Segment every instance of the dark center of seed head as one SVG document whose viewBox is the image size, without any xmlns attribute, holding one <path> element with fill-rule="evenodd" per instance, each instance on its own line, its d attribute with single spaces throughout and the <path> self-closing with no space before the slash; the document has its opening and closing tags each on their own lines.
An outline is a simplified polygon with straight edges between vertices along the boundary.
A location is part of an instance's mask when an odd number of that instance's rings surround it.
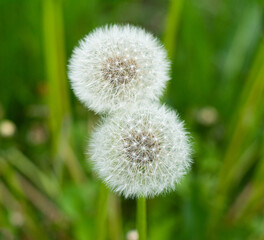
<svg viewBox="0 0 264 240">
<path fill-rule="evenodd" d="M 157 138 L 151 133 L 147 133 L 143 132 L 139 133 L 135 131 L 131 131 L 133 132 L 128 136 L 124 138 L 124 150 L 128 159 L 133 162 L 136 163 L 149 163 L 153 162 L 158 158 L 160 150 L 161 150 L 160 144 Z"/>
<path fill-rule="evenodd" d="M 130 82 L 130 81 L 136 77 L 137 73 L 137 65 L 135 60 L 131 58 L 117 57 L 109 57 L 104 64 L 102 70 L 104 80 L 109 81 L 114 85 L 117 86 L 121 84 L 125 84 Z"/>
</svg>

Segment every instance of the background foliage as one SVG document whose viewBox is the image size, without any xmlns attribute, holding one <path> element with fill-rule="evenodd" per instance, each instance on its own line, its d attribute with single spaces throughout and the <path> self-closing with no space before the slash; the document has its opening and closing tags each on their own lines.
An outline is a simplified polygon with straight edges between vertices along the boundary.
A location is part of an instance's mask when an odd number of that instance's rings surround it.
<svg viewBox="0 0 264 240">
<path fill-rule="evenodd" d="M 148 201 L 148 239 L 264 239 L 264 161 L 263 134 L 264 70 L 263 13 L 263 2 L 255 0 L 199 0 L 174 0 L 170 2 L 161 0 L 128 0 L 124 1 L 80 0 L 0 0 L 0 73 L 0 239 L 50 239 L 93 239 L 100 186 L 85 159 L 85 151 L 90 132 L 98 118 L 79 103 L 70 91 L 66 73 L 67 60 L 78 41 L 94 28 L 109 23 L 130 23 L 142 26 L 162 39 L 172 61 L 171 80 L 162 101 L 179 111 L 193 137 L 194 151 L 194 163 L 191 172 L 175 192 Z M 107 225 L 103 230 L 107 240 L 125 239 L 127 232 L 135 228 L 135 201 L 110 195 L 108 200 Z"/>
</svg>

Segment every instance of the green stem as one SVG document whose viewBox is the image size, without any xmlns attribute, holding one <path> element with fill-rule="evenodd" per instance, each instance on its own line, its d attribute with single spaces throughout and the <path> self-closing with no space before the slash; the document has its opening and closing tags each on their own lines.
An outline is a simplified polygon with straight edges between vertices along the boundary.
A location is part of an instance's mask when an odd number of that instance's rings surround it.
<svg viewBox="0 0 264 240">
<path fill-rule="evenodd" d="M 96 238 L 94 239 L 100 240 L 104 240 L 105 238 L 106 220 L 107 213 L 107 209 L 108 201 L 109 191 L 103 183 L 101 183 L 99 197 L 97 213 L 96 220 L 96 234 L 95 232 Z"/>
<path fill-rule="evenodd" d="M 146 199 L 143 197 L 138 197 L 137 200 L 137 228 L 139 236 L 139 240 L 145 240 L 147 239 L 146 224 L 147 226 L 146 211 Z"/>
</svg>

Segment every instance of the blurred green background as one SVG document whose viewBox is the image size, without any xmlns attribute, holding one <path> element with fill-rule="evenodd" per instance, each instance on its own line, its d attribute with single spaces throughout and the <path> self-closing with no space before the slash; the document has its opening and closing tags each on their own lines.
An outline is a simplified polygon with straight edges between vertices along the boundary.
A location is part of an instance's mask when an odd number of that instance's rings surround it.
<svg viewBox="0 0 264 240">
<path fill-rule="evenodd" d="M 31 240 L 70 239 L 78 240 L 93 239 L 96 220 L 100 185 L 85 158 L 85 153 L 90 131 L 98 121 L 98 117 L 83 107 L 73 95 L 67 79 L 67 62 L 75 45 L 94 28 L 109 23 L 129 23 L 142 26 L 162 40 L 172 61 L 171 80 L 162 101 L 177 110 L 193 137 L 194 153 L 194 163 L 191 171 L 173 193 L 148 200 L 148 236 L 150 240 L 185 239 L 264 239 L 264 68 L 263 13 L 263 1 L 251 0 L 171 0 L 114 0 L 110 1 L 90 0 L 0 0 L 0 239 L 8 240 L 15 239 Z M 132 239 L 127 233 L 135 228 L 135 201 L 120 198 L 111 193 L 108 199 L 107 222 L 104 228 L 105 240 Z"/>
</svg>

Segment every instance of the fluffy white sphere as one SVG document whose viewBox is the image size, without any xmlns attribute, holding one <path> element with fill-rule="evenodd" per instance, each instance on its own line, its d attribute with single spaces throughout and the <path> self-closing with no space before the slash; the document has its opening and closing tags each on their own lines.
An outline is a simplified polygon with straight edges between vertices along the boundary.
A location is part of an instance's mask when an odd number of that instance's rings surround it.
<svg viewBox="0 0 264 240">
<path fill-rule="evenodd" d="M 143 98 L 145 99 L 156 100 L 161 95 L 166 83 L 169 79 L 168 75 L 169 65 L 166 53 L 164 49 L 157 39 L 140 28 L 128 25 L 113 25 L 96 29 L 84 38 L 74 50 L 69 65 L 69 78 L 76 96 L 88 107 L 97 112 L 110 112 L 119 108 L 125 104 L 137 101 Z"/>
<path fill-rule="evenodd" d="M 127 197 L 133 197 L 137 196 L 152 197 L 163 192 L 174 189 L 176 183 L 178 183 L 189 168 L 191 163 L 190 154 L 190 149 L 188 137 L 182 123 L 174 112 L 165 107 L 151 104 L 143 105 L 139 106 L 135 105 L 126 108 L 126 110 L 119 110 L 113 115 L 105 118 L 102 124 L 96 128 L 92 135 L 89 147 L 91 160 L 93 164 L 94 169 L 102 180 L 114 191 Z"/>
</svg>

